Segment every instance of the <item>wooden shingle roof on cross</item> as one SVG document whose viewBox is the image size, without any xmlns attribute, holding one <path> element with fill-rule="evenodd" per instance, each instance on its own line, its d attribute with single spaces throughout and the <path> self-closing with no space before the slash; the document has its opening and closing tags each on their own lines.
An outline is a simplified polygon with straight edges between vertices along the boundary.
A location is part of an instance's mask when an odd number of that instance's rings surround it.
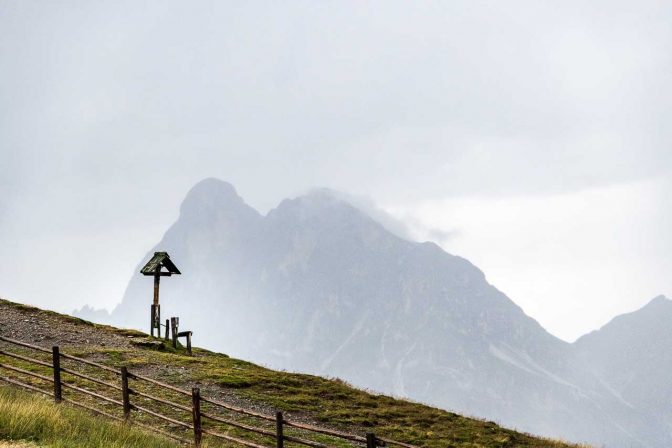
<svg viewBox="0 0 672 448">
<path fill-rule="evenodd" d="M 155 252 L 153 256 L 140 271 L 143 275 L 152 276 L 169 276 L 175 274 L 179 275 L 181 273 L 174 263 L 170 259 L 170 257 L 167 252 Z"/>
</svg>

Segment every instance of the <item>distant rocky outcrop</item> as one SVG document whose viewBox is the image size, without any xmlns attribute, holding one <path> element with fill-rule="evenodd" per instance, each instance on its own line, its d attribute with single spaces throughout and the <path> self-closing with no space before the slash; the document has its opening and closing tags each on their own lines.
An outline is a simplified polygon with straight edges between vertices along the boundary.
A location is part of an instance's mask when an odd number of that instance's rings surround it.
<svg viewBox="0 0 672 448">
<path fill-rule="evenodd" d="M 86 305 L 80 309 L 75 310 L 71 313 L 74 315 L 85 320 L 93 322 L 104 322 L 110 320 L 110 313 L 105 309 L 98 309 L 94 308 L 89 305 Z"/>
<path fill-rule="evenodd" d="M 544 435 L 617 447 L 671 447 L 669 396 L 654 396 L 659 385 L 672 392 L 662 370 L 672 359 L 665 351 L 672 332 L 664 330 L 662 313 L 643 311 L 637 319 L 623 318 L 572 345 L 553 337 L 501 292 L 488 283 L 483 273 L 467 260 L 447 253 L 433 243 L 417 243 L 400 238 L 356 207 L 329 192 L 320 191 L 283 202 L 264 216 L 246 204 L 230 184 L 209 178 L 193 187 L 183 202 L 178 219 L 144 260 L 138 260 L 138 270 L 154 250 L 167 250 L 184 275 L 163 280 L 161 298 L 163 317 L 180 316 L 182 324 L 195 331 L 197 343 L 274 367 L 342 378 L 362 387 L 400 395 Z M 147 328 L 152 282 L 138 274 L 131 279 L 121 304 L 111 314 L 112 323 Z M 657 344 L 657 360 L 649 359 L 647 342 Z M 672 306 L 663 298 L 650 305 L 668 311 Z M 634 322 L 643 328 L 632 333 Z M 661 324 L 645 323 L 651 317 Z"/>
</svg>

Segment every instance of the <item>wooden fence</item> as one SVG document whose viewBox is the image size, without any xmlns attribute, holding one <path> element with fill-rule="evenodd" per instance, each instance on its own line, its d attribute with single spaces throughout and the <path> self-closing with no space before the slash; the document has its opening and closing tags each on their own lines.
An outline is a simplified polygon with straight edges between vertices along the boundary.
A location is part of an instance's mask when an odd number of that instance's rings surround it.
<svg viewBox="0 0 672 448">
<path fill-rule="evenodd" d="M 0 368 L 12 373 L 13 377 L 0 375 L 0 379 L 4 382 L 52 397 L 56 403 L 65 402 L 112 419 L 133 424 L 149 431 L 156 432 L 183 443 L 199 447 L 204 436 L 251 448 L 284 448 L 286 442 L 316 448 L 327 448 L 349 446 L 364 446 L 371 448 L 382 446 L 396 446 L 404 448 L 417 448 L 412 445 L 377 436 L 373 433 L 367 433 L 365 437 L 289 420 L 279 411 L 271 415 L 236 406 L 201 395 L 200 387 L 193 387 L 190 391 L 132 372 L 125 366 L 117 369 L 85 359 L 61 352 L 57 345 L 49 349 L 0 336 L 0 340 L 12 346 L 37 352 L 44 358 L 39 359 L 9 350 L 0 349 L 0 355 L 26 363 L 26 369 L 0 362 Z M 171 426 L 168 431 L 140 421 L 149 417 Z M 80 383 L 91 384 L 100 389 L 114 392 L 117 398 L 112 398 L 99 391 L 84 387 Z M 63 397 L 64 388 L 85 398 L 81 400 Z M 167 415 L 171 409 L 191 416 L 189 420 Z M 99 405 L 118 410 L 118 416 L 109 410 L 101 410 Z M 142 389 L 143 384 L 157 391 L 161 397 L 147 389 Z M 232 429 L 234 434 L 224 434 L 220 428 Z M 262 440 L 274 439 L 274 444 L 270 447 Z M 180 397 L 189 401 L 187 405 L 176 402 Z M 53 391 L 43 390 L 45 385 L 53 385 Z M 152 404 L 161 405 L 161 409 L 152 408 Z M 189 440 L 188 433 L 193 433 L 193 442 Z M 44 374 L 47 368 L 53 375 Z"/>
</svg>

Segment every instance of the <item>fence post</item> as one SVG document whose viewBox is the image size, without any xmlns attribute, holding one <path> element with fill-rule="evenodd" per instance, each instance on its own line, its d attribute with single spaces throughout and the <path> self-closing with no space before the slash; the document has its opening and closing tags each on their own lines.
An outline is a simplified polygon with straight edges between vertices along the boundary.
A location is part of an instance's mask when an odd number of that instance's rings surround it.
<svg viewBox="0 0 672 448">
<path fill-rule="evenodd" d="M 169 319 L 166 319 L 165 324 L 165 341 L 168 341 L 169 339 L 170 321 Z"/>
<path fill-rule="evenodd" d="M 60 403 L 62 399 L 61 369 L 60 366 L 60 352 L 58 346 L 53 346 L 52 349 L 53 376 L 54 380 L 54 397 L 55 403 Z"/>
<path fill-rule="evenodd" d="M 201 445 L 202 433 L 201 417 L 200 406 L 200 389 L 195 387 L 192 390 L 192 418 L 193 422 L 194 438 L 195 446 L 198 447 Z"/>
<path fill-rule="evenodd" d="M 276 414 L 276 439 L 277 443 L 276 448 L 284 448 L 284 434 L 283 427 L 284 421 L 282 412 L 278 411 Z"/>
<path fill-rule="evenodd" d="M 367 448 L 376 448 L 377 444 L 377 441 L 374 433 L 367 433 L 366 436 L 366 440 Z"/>
<path fill-rule="evenodd" d="M 128 377 L 128 372 L 126 366 L 122 366 L 120 370 L 121 370 L 121 378 L 122 396 L 124 417 L 125 421 L 128 421 L 130 417 L 131 407 L 129 394 Z"/>
</svg>

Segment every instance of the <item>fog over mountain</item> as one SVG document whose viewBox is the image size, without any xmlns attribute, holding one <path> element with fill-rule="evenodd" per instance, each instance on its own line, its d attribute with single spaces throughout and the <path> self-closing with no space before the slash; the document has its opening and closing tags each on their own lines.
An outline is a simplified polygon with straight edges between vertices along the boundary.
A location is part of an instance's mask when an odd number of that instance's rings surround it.
<svg viewBox="0 0 672 448">
<path fill-rule="evenodd" d="M 488 282 L 484 274 L 467 260 L 445 252 L 435 244 L 407 241 L 372 218 L 371 214 L 326 190 L 283 201 L 264 216 L 246 204 L 230 184 L 210 178 L 193 187 L 182 204 L 178 219 L 138 265 L 137 271 L 155 250 L 167 250 L 184 275 L 162 281 L 161 300 L 163 317 L 179 316 L 183 328 L 194 330 L 194 343 L 273 367 L 342 378 L 356 385 L 485 418 L 534 433 L 616 447 L 672 447 L 672 415 L 669 408 L 672 388 L 668 373 L 672 358 L 667 352 L 672 335 L 666 322 L 672 322 L 672 302 L 660 296 L 640 311 L 619 318 L 571 345 L 549 334 L 510 299 Z M 122 302 L 108 318 L 98 313 L 94 318 L 144 329 L 148 326 L 152 280 L 137 274 L 132 277 Z"/>
<path fill-rule="evenodd" d="M 659 0 L 572 0 L 559 2 L 470 0 L 414 2 L 406 0 L 319 2 L 300 0 L 284 2 L 180 1 L 176 0 L 54 1 L 2 0 L 0 6 L 0 274 L 3 296 L 63 313 L 88 304 L 110 310 L 119 303 L 135 264 L 176 218 L 176 204 L 195 183 L 209 176 L 231 181 L 253 207 L 265 214 L 282 200 L 318 186 L 367 197 L 407 225 L 414 240 L 430 240 L 472 262 L 551 333 L 569 342 L 606 323 L 612 316 L 644 306 L 644 299 L 664 293 L 672 297 L 672 200 L 672 127 L 668 125 L 672 98 L 672 3 Z M 36 254 L 56 261 L 35 280 L 32 268 Z M 100 253 L 96 263 L 82 263 Z"/>
</svg>

